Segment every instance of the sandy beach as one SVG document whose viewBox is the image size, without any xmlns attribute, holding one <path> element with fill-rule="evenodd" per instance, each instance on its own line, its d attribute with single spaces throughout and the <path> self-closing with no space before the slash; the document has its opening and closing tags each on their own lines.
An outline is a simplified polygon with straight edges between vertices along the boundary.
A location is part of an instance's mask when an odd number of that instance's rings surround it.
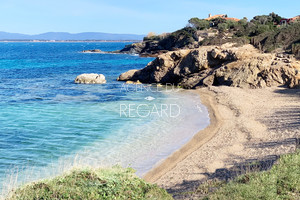
<svg viewBox="0 0 300 200">
<path fill-rule="evenodd" d="M 166 189 L 176 197 L 182 199 L 187 198 L 189 199 L 198 198 L 190 194 L 203 182 L 210 179 L 229 180 L 247 170 L 245 166 L 250 163 L 259 162 L 259 170 L 269 169 L 276 161 L 280 155 L 293 152 L 299 144 L 300 132 L 300 104 L 299 100 L 300 94 L 300 89 L 289 89 L 281 87 L 275 87 L 263 89 L 244 89 L 222 86 L 220 87 L 211 87 L 199 89 L 195 91 L 200 94 L 202 103 L 208 108 L 211 120 L 211 124 L 205 129 L 196 134 L 195 137 L 184 146 L 158 165 L 144 176 L 145 180 L 155 183 Z M 188 198 L 183 194 L 189 192 Z"/>
</svg>

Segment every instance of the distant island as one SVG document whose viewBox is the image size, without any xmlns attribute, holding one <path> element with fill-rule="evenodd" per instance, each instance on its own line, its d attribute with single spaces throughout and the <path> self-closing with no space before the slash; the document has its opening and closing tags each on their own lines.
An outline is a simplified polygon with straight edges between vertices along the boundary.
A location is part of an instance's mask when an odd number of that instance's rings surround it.
<svg viewBox="0 0 300 200">
<path fill-rule="evenodd" d="M 144 36 L 145 35 L 129 34 L 116 34 L 112 33 L 92 32 L 75 33 L 61 32 L 50 32 L 39 34 L 32 35 L 16 33 L 11 33 L 0 31 L 0 40 L 3 41 L 138 41 L 143 40 Z"/>
</svg>

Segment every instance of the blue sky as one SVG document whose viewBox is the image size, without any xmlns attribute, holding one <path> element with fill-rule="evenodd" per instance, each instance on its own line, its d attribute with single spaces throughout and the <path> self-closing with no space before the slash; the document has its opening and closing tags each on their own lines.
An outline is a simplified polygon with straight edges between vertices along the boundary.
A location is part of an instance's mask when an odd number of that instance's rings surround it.
<svg viewBox="0 0 300 200">
<path fill-rule="evenodd" d="M 300 14 L 300 0 L 281 1 L 277 0 L 253 0 L 249 1 L 233 0 L 216 0 L 212 1 L 192 0 L 99 0 L 0 0 L 0 31 L 31 34 L 34 34 L 53 31 L 58 32 L 69 32 L 73 33 L 86 32 L 130 33 L 141 34 L 146 34 L 150 32 L 160 33 L 173 31 L 185 26 L 188 20 L 193 17 L 206 18 L 209 13 L 216 14 L 228 14 L 229 17 L 235 17 L 239 18 L 248 17 L 249 19 L 258 14 L 267 14 L 273 11 L 285 17 L 292 17 Z"/>
</svg>

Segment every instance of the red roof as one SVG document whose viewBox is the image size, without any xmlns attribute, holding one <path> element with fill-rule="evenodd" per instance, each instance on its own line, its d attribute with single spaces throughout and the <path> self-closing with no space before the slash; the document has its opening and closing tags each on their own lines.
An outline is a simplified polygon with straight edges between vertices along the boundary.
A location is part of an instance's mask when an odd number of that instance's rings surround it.
<svg viewBox="0 0 300 200">
<path fill-rule="evenodd" d="M 218 14 L 220 15 L 215 15 L 205 19 L 209 21 L 210 21 L 210 20 L 218 18 L 223 18 L 221 19 L 236 21 L 240 21 L 240 19 L 234 18 L 229 18 L 225 16 L 227 15 L 223 14 Z"/>
<path fill-rule="evenodd" d="M 225 18 L 226 20 L 239 21 L 240 21 L 240 19 L 234 18 L 227 18 L 229 17 Z"/>
</svg>

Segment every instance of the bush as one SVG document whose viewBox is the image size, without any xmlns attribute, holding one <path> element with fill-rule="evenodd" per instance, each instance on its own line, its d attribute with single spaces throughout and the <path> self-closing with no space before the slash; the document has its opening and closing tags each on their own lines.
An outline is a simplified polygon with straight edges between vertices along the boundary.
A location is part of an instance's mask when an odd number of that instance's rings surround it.
<svg viewBox="0 0 300 200">
<path fill-rule="evenodd" d="M 153 35 L 155 36 L 149 36 L 151 37 L 148 36 L 144 37 L 143 41 L 157 41 L 161 39 L 162 38 L 158 35 Z"/>
<path fill-rule="evenodd" d="M 182 48 L 195 42 L 195 38 L 194 37 L 196 31 L 197 30 L 191 27 L 187 27 L 182 29 L 181 29 L 170 34 L 165 38 L 160 41 L 159 40 L 159 45 L 165 49 L 167 50 L 171 50 L 175 48 Z"/>
<path fill-rule="evenodd" d="M 257 47 L 261 46 L 263 51 L 267 51 L 270 52 L 270 51 L 275 49 L 281 47 L 285 48 L 288 51 L 292 51 L 292 45 L 300 41 L 300 23 L 294 23 L 290 25 L 283 28 L 281 28 L 274 30 L 267 31 L 257 36 L 252 38 L 252 42 L 251 43 Z"/>
<path fill-rule="evenodd" d="M 234 29 L 238 27 L 239 25 L 239 23 L 235 21 L 231 20 L 227 20 L 226 23 L 227 24 L 229 29 Z"/>
<path fill-rule="evenodd" d="M 270 30 L 270 29 L 269 25 L 263 25 L 259 24 L 258 26 L 257 24 L 257 27 L 255 31 L 255 35 L 259 35 L 266 32 Z"/>
<path fill-rule="evenodd" d="M 209 26 L 209 21 L 208 21 L 204 19 L 200 19 L 195 17 L 196 18 L 192 18 L 188 21 L 191 27 L 193 27 L 199 30 L 202 30 L 207 29 L 211 26 Z"/>
<path fill-rule="evenodd" d="M 124 169 L 120 167 L 114 167 L 110 169 L 97 169 L 99 170 L 86 169 L 74 170 L 67 174 L 51 179 L 29 184 L 22 187 L 13 192 L 8 198 L 8 200 L 12 200 L 21 199 L 28 200 L 41 199 L 45 200 L 60 199 L 114 199 L 173 199 L 165 190 L 159 188 L 155 185 L 152 185 L 137 177 L 132 169 Z"/>
<path fill-rule="evenodd" d="M 228 24 L 226 23 L 219 23 L 218 26 L 218 30 L 221 32 L 223 32 L 228 29 Z"/>
<path fill-rule="evenodd" d="M 292 45 L 292 52 L 299 60 L 300 56 L 300 41 L 298 41 Z"/>
<path fill-rule="evenodd" d="M 234 180 L 226 184 L 222 184 L 218 190 L 213 194 L 205 198 L 208 199 L 225 199 L 223 200 L 241 199 L 300 199 L 300 151 L 298 150 L 295 154 L 291 154 L 282 156 L 279 160 L 278 164 L 274 165 L 270 171 L 249 173 L 238 177 Z"/>
</svg>

